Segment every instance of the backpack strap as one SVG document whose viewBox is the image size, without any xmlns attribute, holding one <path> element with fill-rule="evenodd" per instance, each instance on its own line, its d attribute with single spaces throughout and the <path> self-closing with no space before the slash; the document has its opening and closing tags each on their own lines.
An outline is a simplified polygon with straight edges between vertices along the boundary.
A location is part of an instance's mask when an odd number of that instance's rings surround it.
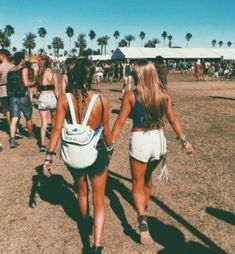
<svg viewBox="0 0 235 254">
<path fill-rule="evenodd" d="M 86 126 L 88 121 L 93 108 L 96 101 L 96 100 L 99 96 L 98 94 L 94 94 L 90 102 L 86 113 L 84 119 L 82 123 L 82 125 Z"/>
<path fill-rule="evenodd" d="M 66 93 L 66 97 L 68 102 L 70 112 L 72 120 L 73 125 L 74 124 L 77 124 L 75 112 L 74 110 L 74 106 L 72 100 L 71 95 L 70 93 Z"/>
</svg>

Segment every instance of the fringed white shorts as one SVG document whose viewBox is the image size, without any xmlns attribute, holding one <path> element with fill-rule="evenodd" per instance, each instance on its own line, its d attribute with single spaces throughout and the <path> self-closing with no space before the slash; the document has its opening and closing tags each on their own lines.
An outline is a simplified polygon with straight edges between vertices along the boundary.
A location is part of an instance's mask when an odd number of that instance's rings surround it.
<svg viewBox="0 0 235 254">
<path fill-rule="evenodd" d="M 166 139 L 162 129 L 158 130 L 142 131 L 132 132 L 132 134 L 130 139 L 129 150 L 129 155 L 133 158 L 141 162 L 147 163 L 155 160 L 159 160 L 167 151 L 166 144 Z"/>
</svg>

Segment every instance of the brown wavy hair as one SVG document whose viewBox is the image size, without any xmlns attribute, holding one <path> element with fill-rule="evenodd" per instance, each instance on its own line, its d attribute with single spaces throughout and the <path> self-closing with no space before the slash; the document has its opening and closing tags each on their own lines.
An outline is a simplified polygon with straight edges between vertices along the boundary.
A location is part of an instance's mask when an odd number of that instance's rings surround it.
<svg viewBox="0 0 235 254">
<path fill-rule="evenodd" d="M 69 85 L 69 90 L 74 96 L 77 102 L 80 122 L 84 116 L 84 112 L 86 108 L 87 104 L 88 92 L 90 89 L 92 78 L 94 74 L 95 70 L 94 66 L 92 62 L 86 58 L 80 58 L 76 59 L 75 64 L 73 68 L 68 74 L 68 78 L 69 82 L 68 87 Z M 79 101 L 82 100 L 82 106 L 80 109 L 79 105 Z"/>
<path fill-rule="evenodd" d="M 134 68 L 135 78 L 134 78 L 138 93 L 138 98 L 140 102 L 144 109 L 145 115 L 145 123 L 144 123 L 147 128 L 160 128 L 164 126 L 164 118 L 166 111 L 168 97 L 159 80 L 157 72 L 155 66 L 151 61 L 146 60 L 136 61 Z"/>
<path fill-rule="evenodd" d="M 42 57 L 38 63 L 38 79 L 37 77 L 38 84 L 42 84 L 43 78 L 46 70 L 49 66 L 51 62 L 50 58 L 46 57 Z"/>
</svg>

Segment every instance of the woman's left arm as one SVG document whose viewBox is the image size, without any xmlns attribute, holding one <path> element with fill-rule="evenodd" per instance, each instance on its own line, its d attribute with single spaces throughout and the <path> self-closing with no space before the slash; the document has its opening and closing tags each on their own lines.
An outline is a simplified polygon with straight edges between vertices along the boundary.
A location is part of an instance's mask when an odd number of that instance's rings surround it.
<svg viewBox="0 0 235 254">
<path fill-rule="evenodd" d="M 166 112 L 166 116 L 171 126 L 175 132 L 181 140 L 182 143 L 185 148 L 187 153 L 191 153 L 193 152 L 193 148 L 190 142 L 189 142 L 187 137 L 184 133 L 181 127 L 178 119 L 175 113 L 173 108 L 171 96 L 169 95 L 168 94 L 168 99 Z"/>
<path fill-rule="evenodd" d="M 130 114 L 132 108 L 131 101 L 133 96 L 133 92 L 131 91 L 129 91 L 125 93 L 123 99 L 120 112 L 115 122 L 112 130 L 112 134 L 113 142 L 115 142 L 121 131 L 127 119 L 129 114 Z"/>
</svg>

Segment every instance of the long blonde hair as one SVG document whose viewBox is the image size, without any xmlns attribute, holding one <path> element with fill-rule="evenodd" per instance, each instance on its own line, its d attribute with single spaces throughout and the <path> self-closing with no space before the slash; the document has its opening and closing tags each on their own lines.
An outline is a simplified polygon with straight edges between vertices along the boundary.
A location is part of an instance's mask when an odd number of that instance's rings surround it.
<svg viewBox="0 0 235 254">
<path fill-rule="evenodd" d="M 150 128 L 155 127 L 161 128 L 164 124 L 164 117 L 166 112 L 167 102 L 168 97 L 159 80 L 157 72 L 155 66 L 151 61 L 145 60 L 141 60 L 136 63 L 134 67 L 134 71 L 136 75 L 136 82 L 138 94 L 138 98 L 145 112 L 145 125 Z"/>
</svg>

